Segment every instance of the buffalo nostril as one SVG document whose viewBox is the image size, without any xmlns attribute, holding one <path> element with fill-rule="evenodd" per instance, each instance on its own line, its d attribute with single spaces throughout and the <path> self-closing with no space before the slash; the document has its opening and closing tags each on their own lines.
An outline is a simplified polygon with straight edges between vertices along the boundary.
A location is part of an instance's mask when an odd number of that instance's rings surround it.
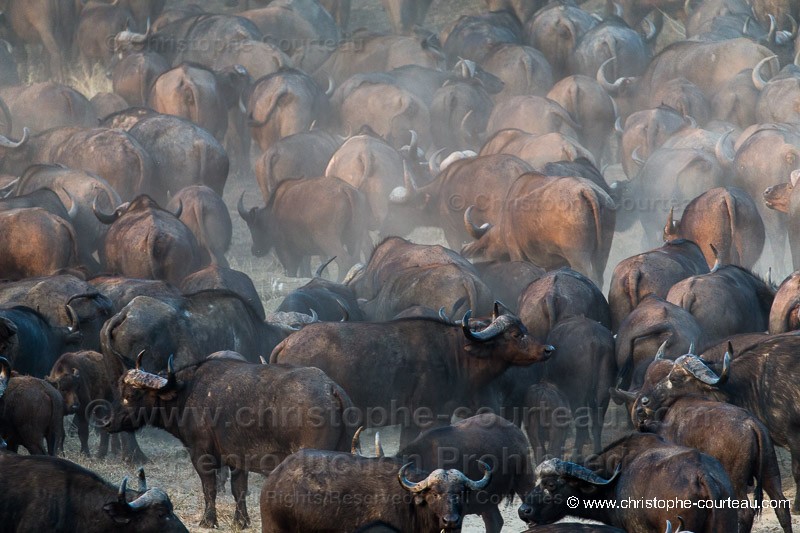
<svg viewBox="0 0 800 533">
<path fill-rule="evenodd" d="M 555 347 L 551 346 L 552 345 L 548 345 L 544 347 L 544 352 L 546 355 L 550 355 L 555 351 Z"/>
<path fill-rule="evenodd" d="M 527 504 L 524 504 L 519 507 L 518 512 L 519 517 L 524 521 L 531 516 L 532 516 L 533 510 L 531 506 Z"/>
</svg>

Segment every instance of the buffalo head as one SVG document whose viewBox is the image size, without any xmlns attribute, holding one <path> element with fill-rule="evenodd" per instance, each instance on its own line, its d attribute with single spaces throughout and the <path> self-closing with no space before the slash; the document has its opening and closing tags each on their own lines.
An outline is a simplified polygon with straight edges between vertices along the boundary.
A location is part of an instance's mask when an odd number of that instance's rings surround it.
<svg viewBox="0 0 800 533">
<path fill-rule="evenodd" d="M 402 487 L 413 495 L 415 506 L 427 506 L 439 519 L 439 525 L 442 530 L 460 530 L 463 518 L 464 496 L 467 491 L 476 491 L 484 489 L 491 480 L 492 471 L 488 464 L 478 460 L 479 466 L 483 472 L 483 478 L 477 481 L 471 480 L 459 470 L 451 469 L 447 470 L 441 469 L 434 470 L 424 480 L 417 482 L 408 481 L 406 473 L 412 463 L 408 463 L 402 466 L 398 473 L 398 479 Z"/>
<path fill-rule="evenodd" d="M 163 403 L 174 399 L 178 391 L 178 383 L 176 379 L 172 355 L 167 362 L 167 378 L 144 371 L 140 367 L 144 350 L 137 355 L 135 368 L 129 370 L 120 377 L 118 384 L 118 402 L 110 419 L 103 421 L 103 425 L 110 433 L 126 430 L 134 430 L 152 421 L 149 415 L 159 407 L 163 407 Z"/>
<path fill-rule="evenodd" d="M 578 464 L 557 459 L 550 459 L 538 465 L 534 474 L 535 485 L 532 491 L 528 493 L 518 511 L 519 518 L 528 523 L 537 524 L 547 524 L 555 522 L 568 514 L 573 507 L 568 507 L 567 502 L 582 500 L 587 496 L 596 493 L 599 487 L 612 485 L 618 477 L 620 470 L 619 465 L 612 477 L 607 479 Z"/>
<path fill-rule="evenodd" d="M 492 319 L 488 326 L 479 330 L 474 329 L 474 324 L 470 323 L 471 309 L 466 312 L 461 322 L 462 332 L 467 341 L 465 350 L 475 357 L 493 357 L 507 362 L 514 365 L 525 366 L 547 360 L 555 350 L 553 346 L 541 344 L 528 334 L 527 329 L 518 317 L 512 314 L 499 302 L 495 302 Z"/>
</svg>

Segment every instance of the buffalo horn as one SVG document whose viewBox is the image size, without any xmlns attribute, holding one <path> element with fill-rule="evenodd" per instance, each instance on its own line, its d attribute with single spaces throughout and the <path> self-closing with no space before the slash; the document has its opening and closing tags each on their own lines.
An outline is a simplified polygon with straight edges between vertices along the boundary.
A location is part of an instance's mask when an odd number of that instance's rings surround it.
<svg viewBox="0 0 800 533">
<path fill-rule="evenodd" d="M 380 435 L 380 433 L 376 431 L 374 439 L 375 449 L 375 456 L 379 458 L 385 457 L 384 451 L 382 447 Z"/>
<path fill-rule="evenodd" d="M 438 175 L 441 170 L 441 155 L 445 148 L 441 148 L 432 154 L 428 159 L 428 164 L 429 170 L 432 176 Z"/>
<path fill-rule="evenodd" d="M 798 179 L 800 179 L 800 169 L 799 169 L 792 171 L 790 175 L 790 182 L 792 186 L 792 187 L 796 186 Z"/>
<path fill-rule="evenodd" d="M 690 342 L 689 348 L 687 353 L 691 355 L 695 355 L 694 352 L 695 347 L 694 342 Z"/>
<path fill-rule="evenodd" d="M 174 365 L 174 354 L 171 354 L 168 359 L 167 364 L 167 368 L 168 372 L 167 381 L 166 387 L 173 387 L 176 383 L 176 379 Z"/>
<path fill-rule="evenodd" d="M 640 147 L 641 146 L 637 146 L 633 151 L 631 154 L 631 159 L 640 166 L 644 165 L 646 161 L 642 159 L 638 152 Z"/>
<path fill-rule="evenodd" d="M 620 471 L 619 464 L 611 478 L 606 479 L 596 474 L 584 466 L 575 463 L 563 461 L 559 459 L 550 459 L 537 467 L 537 477 L 543 473 L 555 474 L 559 476 L 566 476 L 581 480 L 591 484 L 601 486 L 610 484 L 618 475 Z"/>
<path fill-rule="evenodd" d="M 486 463 L 482 461 L 478 460 L 477 462 L 480 468 L 483 472 L 483 476 L 481 480 L 476 481 L 468 479 L 464 476 L 466 485 L 470 489 L 475 491 L 484 489 L 487 486 L 491 479 L 492 471 L 491 467 Z"/>
<path fill-rule="evenodd" d="M 650 19 L 646 18 L 644 20 L 648 27 L 648 30 L 644 36 L 645 42 L 650 43 L 658 36 L 658 28 Z"/>
<path fill-rule="evenodd" d="M 337 256 L 333 256 L 319 266 L 315 272 L 314 275 L 315 278 L 321 278 L 323 273 L 325 269 L 331 262 L 335 260 Z"/>
<path fill-rule="evenodd" d="M 161 490 L 157 488 L 153 488 L 148 490 L 136 499 L 128 504 L 132 510 L 143 509 L 158 504 L 166 504 L 169 500 L 167 495 Z"/>
<path fill-rule="evenodd" d="M 468 310 L 465 314 L 462 320 L 462 329 L 466 337 L 472 340 L 483 342 L 488 341 L 502 334 L 511 324 L 512 319 L 508 315 L 503 315 L 492 321 L 484 330 L 477 332 L 473 332 L 469 326 L 469 319 L 471 316 L 471 310 Z"/>
<path fill-rule="evenodd" d="M 727 140 L 733 132 L 733 130 L 728 130 L 719 138 L 715 146 L 715 155 L 719 163 L 726 169 L 731 169 L 733 165 L 733 157 L 729 155 L 726 149 Z"/>
<path fill-rule="evenodd" d="M 418 150 L 418 136 L 415 130 L 409 130 L 410 134 L 409 153 L 410 156 L 416 158 Z"/>
<path fill-rule="evenodd" d="M 137 370 L 141 370 L 141 366 L 143 355 L 145 352 L 145 350 L 141 350 L 136 357 L 135 362 L 135 369 Z"/>
<path fill-rule="evenodd" d="M 74 220 L 78 212 L 78 205 L 74 199 L 68 191 L 64 187 L 60 187 L 62 191 L 70 201 L 70 207 L 68 210 L 68 216 L 70 220 Z"/>
<path fill-rule="evenodd" d="M 423 491 L 427 488 L 428 484 L 428 478 L 422 481 L 418 482 L 412 482 L 408 480 L 406 476 L 406 471 L 414 463 L 410 462 L 403 465 L 398 472 L 398 478 L 402 486 L 407 490 L 413 493 L 418 493 Z"/>
<path fill-rule="evenodd" d="M 251 208 L 249 211 L 245 209 L 244 200 L 245 192 L 243 192 L 237 204 L 237 210 L 241 218 L 247 222 L 251 222 L 255 214 L 255 207 Z"/>
<path fill-rule="evenodd" d="M 147 489 L 146 478 L 144 468 L 140 467 L 137 472 L 138 482 L 138 492 L 144 493 Z"/>
<path fill-rule="evenodd" d="M 118 500 L 120 504 L 128 505 L 126 500 L 127 484 L 128 478 L 129 477 L 125 476 L 122 481 L 119 488 L 118 493 Z"/>
<path fill-rule="evenodd" d="M 483 224 L 479 227 L 475 225 L 471 218 L 472 211 L 475 206 L 471 205 L 464 211 L 464 220 L 465 226 L 472 239 L 479 240 L 491 229 L 492 225 L 487 222 Z"/>
<path fill-rule="evenodd" d="M 617 116 L 617 117 L 615 121 L 615 130 L 617 134 L 621 135 L 624 133 L 624 129 L 622 125 L 622 122 L 621 117 Z"/>
<path fill-rule="evenodd" d="M 668 341 L 666 339 L 660 346 L 658 349 L 656 354 L 654 360 L 659 360 L 664 358 L 666 346 Z"/>
<path fill-rule="evenodd" d="M 764 76 L 763 71 L 764 66 L 767 62 L 772 63 L 773 60 L 777 61 L 777 55 L 773 55 L 760 60 L 757 64 L 752 71 L 751 77 L 753 84 L 757 90 L 762 91 L 765 87 L 768 81 Z"/>
<path fill-rule="evenodd" d="M 596 74 L 596 79 L 609 94 L 616 94 L 619 90 L 623 83 L 625 83 L 628 78 L 622 77 L 618 78 L 613 84 L 608 81 L 606 74 L 606 66 L 611 62 L 616 60 L 616 56 L 613 56 L 600 65 Z"/>
<path fill-rule="evenodd" d="M 183 207 L 182 200 L 179 199 L 178 206 L 174 214 L 175 217 L 179 219 L 182 213 Z"/>
<path fill-rule="evenodd" d="M 79 318 L 77 314 L 70 304 L 65 304 L 65 310 L 70 320 L 70 325 L 69 323 L 68 329 L 71 333 L 79 330 Z"/>
<path fill-rule="evenodd" d="M 665 235 L 671 236 L 676 234 L 677 226 L 674 220 L 674 207 L 671 207 L 668 216 L 667 223 L 665 227 Z"/>
<path fill-rule="evenodd" d="M 715 259 L 714 265 L 710 271 L 712 273 L 716 272 L 719 268 L 720 268 L 721 264 L 718 251 L 716 247 L 712 244 L 714 243 L 709 243 L 709 245 L 711 249 Z"/>
<path fill-rule="evenodd" d="M 96 218 L 102 223 L 108 225 L 112 224 L 116 221 L 119 216 L 118 210 L 111 214 L 106 214 L 99 210 L 97 206 L 97 202 L 98 196 L 96 195 L 92 203 L 92 210 Z"/>
<path fill-rule="evenodd" d="M 712 370 L 705 365 L 699 357 L 691 355 L 684 355 L 675 364 L 679 364 L 689 372 L 694 377 L 703 383 L 710 385 L 718 385 L 722 377 L 716 375 Z M 731 357 L 727 356 L 726 360 L 729 361 Z M 723 369 L 727 366 L 724 362 Z"/>
<path fill-rule="evenodd" d="M 325 95 L 329 97 L 333 95 L 335 86 L 334 84 L 334 80 L 329 76 L 328 77 L 328 87 L 325 92 Z"/>
<path fill-rule="evenodd" d="M 267 360 L 262 356 L 259 356 L 260 363 L 263 365 L 264 365 L 268 364 Z"/>
<path fill-rule="evenodd" d="M 23 133 L 22 137 L 19 141 L 15 142 L 11 140 L 4 136 L 0 135 L 0 148 L 16 149 L 20 147 L 25 144 L 28 140 L 29 135 L 30 131 L 27 127 L 23 128 Z"/>
<path fill-rule="evenodd" d="M 770 25 L 768 33 L 766 38 L 766 42 L 770 44 L 776 44 L 776 37 L 777 29 L 775 17 L 771 14 L 769 14 L 768 17 L 770 21 Z"/>
<path fill-rule="evenodd" d="M 351 442 L 351 455 L 361 456 L 360 449 L 360 436 L 364 429 L 364 426 L 359 426 L 354 435 Z"/>
</svg>

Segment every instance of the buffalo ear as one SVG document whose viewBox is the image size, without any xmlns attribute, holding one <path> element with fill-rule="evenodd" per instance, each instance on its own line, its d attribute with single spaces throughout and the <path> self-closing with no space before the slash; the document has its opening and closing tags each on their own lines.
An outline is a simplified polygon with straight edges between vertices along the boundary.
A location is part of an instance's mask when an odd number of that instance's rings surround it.
<svg viewBox="0 0 800 533">
<path fill-rule="evenodd" d="M 415 506 L 422 506 L 426 504 L 426 501 L 423 495 L 419 494 L 415 494 L 413 498 L 414 498 L 414 502 Z"/>
<path fill-rule="evenodd" d="M 133 512 L 128 504 L 116 501 L 114 502 L 108 503 L 103 506 L 103 510 L 118 524 L 129 524 L 133 516 Z"/>
<path fill-rule="evenodd" d="M 17 334 L 17 326 L 13 322 L 9 320 L 4 318 L 0 318 L 0 338 L 5 339 L 9 338 Z"/>
</svg>

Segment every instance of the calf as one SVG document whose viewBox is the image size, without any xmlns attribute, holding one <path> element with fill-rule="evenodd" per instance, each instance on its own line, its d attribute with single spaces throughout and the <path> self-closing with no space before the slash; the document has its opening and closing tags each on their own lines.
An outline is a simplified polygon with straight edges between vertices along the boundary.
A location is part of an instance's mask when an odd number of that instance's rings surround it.
<svg viewBox="0 0 800 533">
<path fill-rule="evenodd" d="M 245 498 L 249 470 L 267 475 L 288 455 L 301 448 L 349 450 L 352 435 L 343 422 L 344 411 L 352 406 L 347 394 L 319 369 L 253 364 L 240 361 L 236 353 L 234 357 L 215 357 L 175 372 L 170 358 L 166 379 L 137 368 L 126 371 L 118 383 L 118 395 L 111 418 L 105 424 L 109 431 L 133 430 L 148 424 L 168 431 L 188 448 L 192 462 L 201 480 L 205 502 L 201 527 L 217 527 L 215 502 L 217 489 L 215 472 L 225 466 L 231 468 L 231 484 L 236 506 L 234 521 L 241 528 L 249 524 Z"/>
<path fill-rule="evenodd" d="M 46 379 L 61 395 L 64 401 L 66 415 L 74 414 L 73 422 L 77 428 L 82 454 L 89 456 L 88 438 L 89 434 L 89 419 L 92 414 L 89 410 L 96 400 L 113 402 L 113 383 L 107 374 L 103 355 L 93 351 L 81 351 L 63 354 L 56 362 Z M 107 454 L 109 442 L 109 433 L 101 431 L 97 458 L 104 458 Z M 116 448 L 117 438 L 112 446 Z"/>
<path fill-rule="evenodd" d="M 3 529 L 10 531 L 81 531 L 87 533 L 104 533 L 109 531 L 159 533 L 189 533 L 174 512 L 168 495 L 158 488 L 146 490 L 132 501 L 128 501 L 126 486 L 127 478 L 123 479 L 119 489 L 106 482 L 93 472 L 64 459 L 35 456 L 23 456 L 0 451 L 0 471 L 4 472 L 0 479 L 0 514 L 3 518 Z"/>
<path fill-rule="evenodd" d="M 28 376 L 12 375 L 10 363 L 4 358 L 0 357 L 0 433 L 7 441 L 7 448 L 15 453 L 20 445 L 24 446 L 31 455 L 45 455 L 45 449 L 42 442 L 46 442 L 47 454 L 53 456 L 63 447 L 64 433 L 63 427 L 64 405 L 61 397 L 53 387 L 43 380 Z"/>
<path fill-rule="evenodd" d="M 468 477 L 476 477 L 483 466 L 481 461 L 489 465 L 493 473 L 491 481 L 485 488 L 465 500 L 463 514 L 478 514 L 482 516 L 488 533 L 499 533 L 503 525 L 503 519 L 498 508 L 499 503 L 505 498 L 511 501 L 516 493 L 522 499 L 532 487 L 533 467 L 530 462 L 527 442 L 524 434 L 518 427 L 499 416 L 491 413 L 484 413 L 459 421 L 451 426 L 431 429 L 422 433 L 413 441 L 398 452 L 397 456 L 405 462 L 412 461 L 417 468 L 427 471 L 452 468 L 463 471 Z"/>
<path fill-rule="evenodd" d="M 465 504 L 471 492 L 485 489 L 491 479 L 491 471 L 487 464 L 482 463 L 483 475 L 479 481 L 471 480 L 459 470 L 436 469 L 428 474 L 394 458 L 366 458 L 349 454 L 315 450 L 301 450 L 286 458 L 265 480 L 260 497 L 262 532 L 267 533 L 302 531 L 306 533 L 320 533 L 325 532 L 348 533 L 377 520 L 400 531 L 460 531 Z"/>
<path fill-rule="evenodd" d="M 563 457 L 566 440 L 572 420 L 571 412 L 568 399 L 564 395 L 554 384 L 547 382 L 543 382 L 530 386 L 525 396 L 524 412 L 528 415 L 525 420 L 528 439 L 534 452 L 537 464 L 543 460 L 546 454 L 553 457 L 559 458 Z"/>
</svg>

